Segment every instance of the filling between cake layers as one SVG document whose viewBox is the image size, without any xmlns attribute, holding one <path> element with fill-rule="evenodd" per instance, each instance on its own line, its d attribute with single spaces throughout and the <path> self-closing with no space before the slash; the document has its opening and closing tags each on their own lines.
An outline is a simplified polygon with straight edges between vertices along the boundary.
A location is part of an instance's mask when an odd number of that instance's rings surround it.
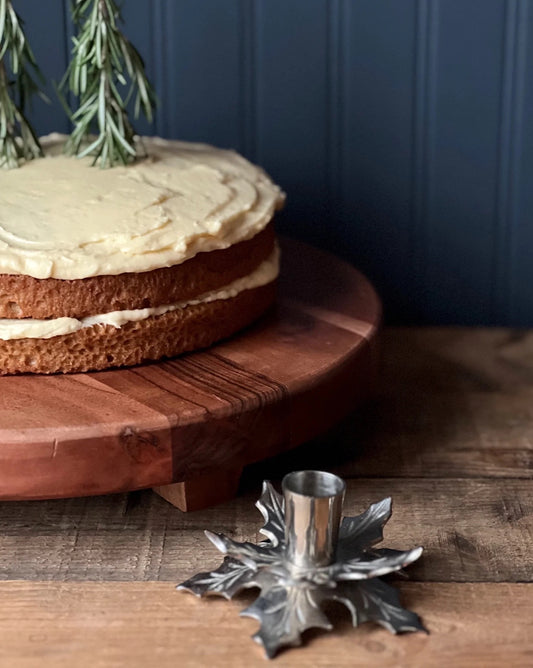
<svg viewBox="0 0 533 668">
<path fill-rule="evenodd" d="M 245 290 L 261 287 L 275 280 L 279 272 L 279 250 L 277 246 L 270 257 L 264 261 L 251 273 L 218 290 L 201 295 L 197 298 L 173 304 L 141 309 L 116 311 L 100 314 L 79 319 L 68 317 L 64 317 L 40 320 L 28 318 L 24 319 L 0 319 L 0 340 L 29 339 L 46 339 L 72 333 L 84 328 L 92 327 L 98 325 L 107 325 L 118 328 L 129 322 L 135 322 L 194 305 L 233 298 Z"/>
</svg>

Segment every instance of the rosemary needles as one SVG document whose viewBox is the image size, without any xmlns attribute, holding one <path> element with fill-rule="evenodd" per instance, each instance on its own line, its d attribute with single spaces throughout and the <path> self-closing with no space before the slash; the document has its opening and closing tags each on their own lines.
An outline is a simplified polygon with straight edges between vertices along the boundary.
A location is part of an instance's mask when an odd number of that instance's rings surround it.
<svg viewBox="0 0 533 668">
<path fill-rule="evenodd" d="M 0 0 L 0 166 L 9 169 L 18 167 L 22 162 L 42 156 L 42 150 L 38 139 L 25 114 L 29 100 L 35 93 L 46 99 L 36 82 L 43 79 L 25 35 L 22 22 L 14 9 L 10 0 Z"/>
<path fill-rule="evenodd" d="M 155 94 L 146 74 L 143 61 L 138 52 L 117 27 L 122 18 L 116 0 L 75 0 L 72 9 L 74 22 L 77 29 L 70 65 L 60 86 L 60 90 L 69 89 L 78 100 L 77 109 L 72 113 L 67 109 L 74 127 L 65 147 L 66 153 L 79 157 L 94 156 L 93 163 L 103 168 L 131 162 L 137 157 L 135 133 L 127 113 L 127 105 L 133 98 L 135 118 L 142 111 L 148 120 L 152 121 L 152 113 L 155 106 Z"/>
</svg>

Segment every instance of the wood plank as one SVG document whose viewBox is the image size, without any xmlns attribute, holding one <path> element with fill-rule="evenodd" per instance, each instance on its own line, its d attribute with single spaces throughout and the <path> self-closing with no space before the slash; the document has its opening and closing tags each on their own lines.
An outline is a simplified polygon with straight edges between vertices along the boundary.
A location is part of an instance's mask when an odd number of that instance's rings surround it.
<svg viewBox="0 0 533 668">
<path fill-rule="evenodd" d="M 0 504 L 0 579 L 105 580 L 164 580 L 178 582 L 195 572 L 217 566 L 221 557 L 202 535 L 205 529 L 220 531 L 237 540 L 258 541 L 261 516 L 253 505 L 259 494 L 259 483 L 241 497 L 219 507 L 184 515 L 150 492 L 116 496 L 41 502 L 17 502 Z M 344 514 L 358 514 L 370 504 L 389 495 L 393 497 L 394 514 L 386 528 L 384 546 L 402 549 L 423 545 L 425 549 L 424 557 L 409 569 L 410 579 L 429 581 L 532 581 L 531 540 L 533 532 L 533 500 L 530 480 L 412 479 L 349 479 Z"/>
<path fill-rule="evenodd" d="M 383 374 L 390 385 L 388 389 L 390 393 L 402 389 L 406 381 L 422 390 L 440 394 L 447 392 L 501 392 L 516 394 L 533 386 L 533 331 L 502 328 L 430 327 L 426 328 L 389 328 L 384 331 L 384 343 L 386 351 L 383 356 Z"/>
<path fill-rule="evenodd" d="M 385 530 L 386 545 L 400 549 L 422 545 L 425 550 L 423 558 L 409 569 L 409 578 L 436 581 L 531 581 L 533 576 L 531 565 L 531 539 L 533 532 L 533 500 L 531 494 L 532 487 L 530 481 L 514 480 L 477 480 L 445 479 L 441 480 L 393 479 L 363 479 L 349 481 L 345 510 L 346 514 L 355 514 L 372 502 L 391 495 L 393 499 L 393 516 Z"/>
<path fill-rule="evenodd" d="M 296 451 L 287 458 L 287 466 L 299 466 L 304 455 L 315 466 L 335 465 L 342 476 L 405 477 L 514 477 L 531 478 L 533 474 L 533 333 L 500 329 L 431 328 L 425 329 L 388 328 L 382 334 L 382 365 L 379 385 L 374 400 L 324 438 L 308 445 L 305 455 Z"/>
<path fill-rule="evenodd" d="M 3 664 L 11 668 L 91 666 L 95 668 L 111 668 L 120 666 L 145 667 L 156 661 L 159 667 L 215 665 L 234 668 L 266 665 L 261 650 L 249 637 L 257 628 L 256 621 L 238 617 L 238 611 L 251 599 L 249 594 L 231 602 L 218 599 L 204 601 L 176 592 L 171 585 L 160 583 L 92 583 L 74 584 L 9 582 L 0 584 L 0 594 L 3 604 L 0 610 L 0 654 Z M 304 647 L 286 651 L 276 659 L 276 666 L 337 667 L 344 666 L 389 668 L 400 666 L 426 668 L 455 665 L 484 668 L 531 665 L 533 610 L 533 585 L 482 584 L 402 584 L 403 603 L 420 613 L 431 633 L 395 636 L 371 623 L 353 630 L 345 613 L 336 607 L 330 611 L 336 630 L 329 634 L 314 630 L 306 634 Z M 505 610 L 505 614 L 487 614 L 487 610 Z"/>
</svg>

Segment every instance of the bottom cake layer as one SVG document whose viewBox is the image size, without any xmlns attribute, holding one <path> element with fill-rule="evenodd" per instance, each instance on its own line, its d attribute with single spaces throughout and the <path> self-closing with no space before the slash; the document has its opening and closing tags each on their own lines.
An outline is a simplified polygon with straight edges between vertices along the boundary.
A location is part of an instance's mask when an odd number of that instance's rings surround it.
<svg viewBox="0 0 533 668">
<path fill-rule="evenodd" d="M 262 286 L 242 291 L 233 298 L 195 304 L 173 311 L 128 323 L 118 328 L 108 325 L 99 324 L 67 334 L 45 339 L 26 339 L 0 340 L 0 375 L 27 373 L 71 373 L 134 365 L 147 361 L 165 358 L 206 347 L 219 340 L 229 336 L 253 322 L 273 303 L 275 296 L 275 281 Z"/>
</svg>

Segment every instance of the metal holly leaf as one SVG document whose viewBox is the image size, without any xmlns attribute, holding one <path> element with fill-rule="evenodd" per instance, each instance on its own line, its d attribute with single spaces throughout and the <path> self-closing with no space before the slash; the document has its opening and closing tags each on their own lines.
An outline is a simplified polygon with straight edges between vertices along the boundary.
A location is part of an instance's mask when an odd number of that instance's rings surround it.
<svg viewBox="0 0 533 668">
<path fill-rule="evenodd" d="M 277 492 L 269 482 L 264 481 L 261 496 L 256 504 L 264 519 L 264 525 L 259 531 L 276 547 L 285 540 L 285 519 L 284 500 L 282 495 Z"/>
<path fill-rule="evenodd" d="M 242 589 L 256 587 L 262 590 L 256 601 L 240 614 L 258 619 L 260 628 L 253 638 L 262 645 L 268 658 L 274 657 L 281 647 L 301 645 L 303 632 L 311 628 L 332 629 L 331 624 L 320 607 L 328 600 L 336 600 L 342 603 L 350 610 L 354 626 L 369 621 L 377 622 L 394 633 L 406 631 L 425 631 L 417 615 L 401 607 L 397 592 L 378 578 L 384 575 L 399 571 L 420 557 L 423 548 L 403 552 L 389 549 L 377 549 L 373 546 L 382 540 L 384 525 L 391 516 L 391 502 L 390 498 L 373 505 L 364 513 L 356 517 L 344 517 L 340 526 L 336 559 L 331 565 L 304 569 L 297 567 L 288 560 L 286 555 L 284 499 L 268 483 L 264 483 L 261 497 L 256 504 L 264 518 L 264 524 L 260 531 L 269 539 L 256 545 L 248 542 L 237 542 L 222 535 L 206 531 L 206 535 L 221 552 L 227 555 L 222 565 L 212 573 L 202 573 L 179 585 L 178 589 L 187 590 L 198 596 L 213 594 L 231 598 Z"/>
<path fill-rule="evenodd" d="M 320 591 L 320 603 L 329 600 L 335 600 L 345 605 L 350 611 L 354 628 L 367 621 L 373 621 L 383 626 L 393 633 L 418 631 L 427 632 L 417 614 L 404 608 L 400 605 L 398 593 L 393 587 L 378 579 L 372 579 L 364 581 L 354 582 L 350 581 L 339 582 L 334 589 L 329 591 L 324 589 Z"/>
<path fill-rule="evenodd" d="M 352 555 L 360 551 L 367 550 L 372 546 L 383 540 L 383 527 L 390 518 L 392 511 L 392 499 L 388 497 L 377 503 L 371 505 L 365 512 L 360 515 L 352 517 L 344 517 L 340 525 L 337 549 L 338 558 L 342 558 L 343 554 Z"/>
<path fill-rule="evenodd" d="M 178 589 L 188 590 L 197 596 L 210 595 L 220 595 L 230 600 L 237 593 L 248 586 L 254 586 L 249 584 L 256 575 L 256 571 L 250 568 L 236 559 L 230 557 L 226 557 L 220 567 L 216 571 L 200 573 L 179 585 Z"/>
<path fill-rule="evenodd" d="M 351 580 L 360 580 L 379 577 L 401 570 L 418 559 L 422 553 L 422 548 L 419 547 L 409 551 L 403 552 L 394 550 L 380 551 L 373 551 L 369 553 L 363 553 L 352 559 L 344 561 L 338 561 L 329 567 L 330 576 L 334 581 Z"/>
<path fill-rule="evenodd" d="M 265 573 L 257 579 L 257 584 L 261 589 L 261 594 L 252 605 L 241 612 L 241 616 L 256 618 L 260 623 L 260 629 L 254 634 L 253 638 L 258 644 L 262 645 L 268 658 L 273 658 L 281 646 L 297 646 L 301 644 L 301 635 L 306 629 L 314 628 L 333 629 L 331 624 L 320 608 L 320 599 L 316 597 L 318 591 L 316 587 L 310 587 L 306 584 L 293 586 L 280 574 Z"/>
<path fill-rule="evenodd" d="M 258 544 L 254 544 L 247 542 L 236 542 L 222 534 L 218 534 L 208 531 L 204 531 L 205 535 L 215 546 L 222 553 L 239 560 L 254 571 L 263 566 L 279 560 L 279 551 L 268 540 Z"/>
</svg>

